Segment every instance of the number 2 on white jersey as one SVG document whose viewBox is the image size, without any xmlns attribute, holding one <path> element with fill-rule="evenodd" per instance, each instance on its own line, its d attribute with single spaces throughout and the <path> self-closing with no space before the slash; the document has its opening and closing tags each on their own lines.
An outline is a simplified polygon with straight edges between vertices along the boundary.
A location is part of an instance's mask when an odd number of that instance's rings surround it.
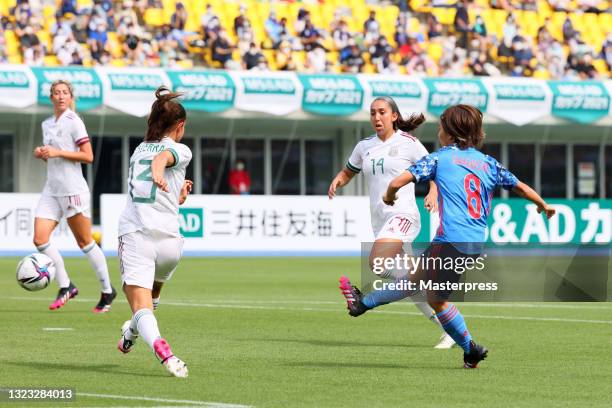
<svg viewBox="0 0 612 408">
<path fill-rule="evenodd" d="M 151 166 L 152 160 L 142 159 L 137 162 L 140 168 L 145 167 L 138 174 L 134 180 L 134 174 L 136 166 L 136 162 L 132 161 L 130 164 L 130 175 L 128 184 L 128 188 L 130 196 L 135 203 L 151 203 L 155 202 L 156 197 L 157 185 L 153 183 Z M 147 190 L 146 186 L 147 182 L 151 184 L 149 196 L 134 196 L 134 190 L 140 191 Z"/>
</svg>

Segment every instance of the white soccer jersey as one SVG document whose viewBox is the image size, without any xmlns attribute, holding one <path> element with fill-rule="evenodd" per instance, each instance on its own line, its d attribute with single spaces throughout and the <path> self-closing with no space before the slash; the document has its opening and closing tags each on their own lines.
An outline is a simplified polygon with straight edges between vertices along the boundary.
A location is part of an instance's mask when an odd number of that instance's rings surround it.
<svg viewBox="0 0 612 408">
<path fill-rule="evenodd" d="M 401 214 L 409 216 L 415 221 L 420 221 L 420 217 L 416 203 L 413 182 L 405 186 L 398 191 L 398 199 L 392 207 L 383 203 L 382 198 L 392 180 L 421 158 L 429 153 L 418 139 L 405 132 L 398 130 L 384 143 L 376 134 L 359 142 L 354 149 L 347 163 L 347 167 L 354 172 L 359 172 L 363 171 L 370 194 L 370 206 L 372 227 L 376 235 L 383 224 L 392 216 Z"/>
<path fill-rule="evenodd" d="M 164 137 L 160 142 L 152 143 L 142 142 L 135 150 L 130 159 L 130 163 L 128 179 L 128 194 L 126 206 L 120 218 L 118 232 L 120 236 L 137 231 L 156 231 L 175 236 L 180 236 L 178 215 L 179 207 L 179 196 L 185 180 L 186 169 L 192 157 L 192 152 L 186 145 L 175 142 L 168 137 Z M 164 178 L 168 184 L 169 192 L 165 192 L 158 188 L 152 181 L 151 164 L 155 156 L 166 149 L 174 155 L 175 164 L 165 169 Z"/>
<path fill-rule="evenodd" d="M 78 152 L 81 145 L 90 141 L 83 121 L 71 109 L 66 109 L 56 121 L 55 116 L 49 118 L 42 122 L 43 144 L 65 151 Z M 70 196 L 89 192 L 89 188 L 83 176 L 82 172 L 81 163 L 72 161 L 62 158 L 51 158 L 47 160 L 47 178 L 43 193 L 49 194 L 53 196 Z"/>
</svg>

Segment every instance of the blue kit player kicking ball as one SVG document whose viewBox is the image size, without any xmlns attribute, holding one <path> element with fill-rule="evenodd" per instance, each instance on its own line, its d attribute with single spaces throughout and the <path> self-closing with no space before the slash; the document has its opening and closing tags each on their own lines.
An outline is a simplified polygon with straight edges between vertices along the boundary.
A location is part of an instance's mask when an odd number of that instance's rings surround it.
<svg viewBox="0 0 612 408">
<path fill-rule="evenodd" d="M 522 182 L 493 158 L 482 153 L 478 149 L 482 144 L 484 137 L 482 129 L 482 114 L 477 108 L 466 105 L 457 105 L 446 109 L 440 118 L 439 140 L 442 147 L 438 152 L 427 155 L 391 181 L 383 198 L 386 205 L 395 205 L 397 190 L 412 182 L 423 182 L 434 180 L 438 189 L 440 224 L 433 242 L 424 254 L 424 258 L 458 259 L 477 258 L 482 250 L 493 191 L 499 186 L 512 191 L 537 205 L 538 210 L 549 218 L 556 213 L 534 190 Z M 450 291 L 427 292 L 427 299 L 444 329 L 464 351 L 464 368 L 474 368 L 487 357 L 487 349 L 473 341 L 463 317 L 454 304 L 447 302 Z M 451 269 L 436 269 L 441 263 L 432 262 L 435 267 L 418 270 L 411 280 L 432 280 L 440 282 L 458 282 L 460 275 Z"/>
</svg>

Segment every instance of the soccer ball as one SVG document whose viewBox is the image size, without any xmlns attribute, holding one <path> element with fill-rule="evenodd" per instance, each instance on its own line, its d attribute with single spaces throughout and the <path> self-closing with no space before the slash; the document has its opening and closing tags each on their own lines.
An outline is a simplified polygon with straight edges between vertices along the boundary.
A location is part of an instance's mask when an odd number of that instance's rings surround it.
<svg viewBox="0 0 612 408">
<path fill-rule="evenodd" d="M 19 285 L 29 291 L 37 291 L 46 288 L 55 276 L 55 266 L 51 258 L 46 255 L 39 253 L 34 253 L 23 258 L 18 264 L 16 272 L 16 278 Z"/>
</svg>

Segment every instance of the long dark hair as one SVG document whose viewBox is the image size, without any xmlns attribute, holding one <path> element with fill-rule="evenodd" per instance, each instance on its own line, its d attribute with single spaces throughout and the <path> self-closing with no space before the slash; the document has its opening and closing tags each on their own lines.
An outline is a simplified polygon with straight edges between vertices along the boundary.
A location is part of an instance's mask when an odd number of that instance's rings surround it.
<svg viewBox="0 0 612 408">
<path fill-rule="evenodd" d="M 186 119 L 186 111 L 180 103 L 174 100 L 183 95 L 180 93 L 173 93 L 166 86 L 161 86 L 155 91 L 156 100 L 153 104 L 147 122 L 148 126 L 145 138 L 145 142 L 155 142 L 159 141 L 165 136 L 167 132 L 173 129 L 177 123 Z"/>
<path fill-rule="evenodd" d="M 480 148 L 484 140 L 485 136 L 482 126 L 483 114 L 478 108 L 470 105 L 459 104 L 448 108 L 444 111 L 440 117 L 440 123 L 443 131 L 453 139 L 454 143 L 458 144 L 461 149 L 471 147 Z"/>
<path fill-rule="evenodd" d="M 372 101 L 372 104 L 377 101 L 383 101 L 387 103 L 391 109 L 393 113 L 397 113 L 398 117 L 393 123 L 393 129 L 395 130 L 399 129 L 406 132 L 410 132 L 418 128 L 425 120 L 425 116 L 421 113 L 413 113 L 406 119 L 403 118 L 396 103 L 394 99 L 388 96 L 378 97 Z"/>
</svg>

